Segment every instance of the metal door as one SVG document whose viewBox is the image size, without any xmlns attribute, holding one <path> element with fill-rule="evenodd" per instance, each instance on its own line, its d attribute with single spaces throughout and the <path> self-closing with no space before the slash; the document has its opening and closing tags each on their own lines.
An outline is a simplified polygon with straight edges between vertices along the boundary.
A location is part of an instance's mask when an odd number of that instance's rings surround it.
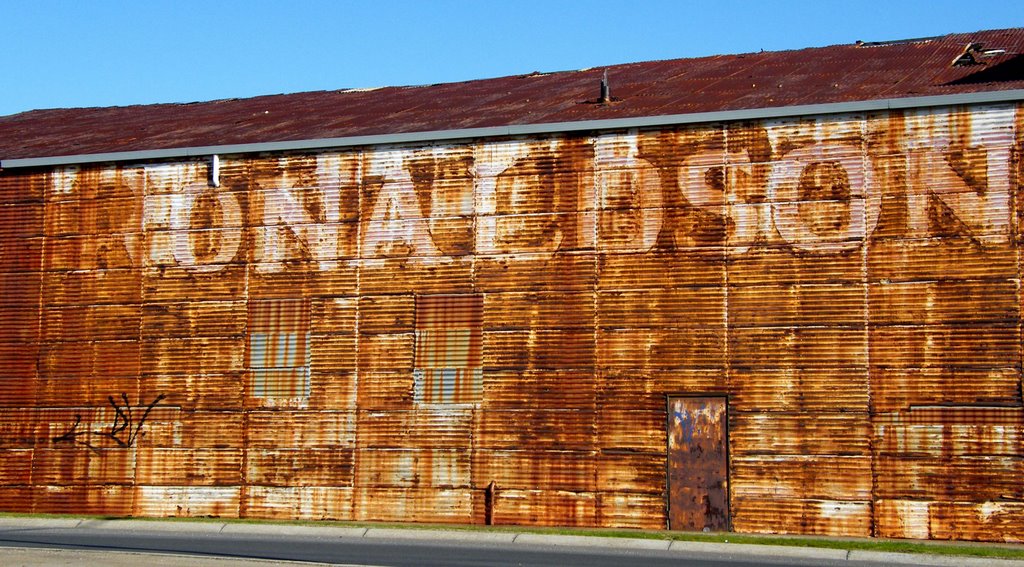
<svg viewBox="0 0 1024 567">
<path fill-rule="evenodd" d="M 668 456 L 669 528 L 675 530 L 716 531 L 729 529 L 727 430 L 727 399 L 719 396 L 699 397 L 668 397 Z"/>
</svg>

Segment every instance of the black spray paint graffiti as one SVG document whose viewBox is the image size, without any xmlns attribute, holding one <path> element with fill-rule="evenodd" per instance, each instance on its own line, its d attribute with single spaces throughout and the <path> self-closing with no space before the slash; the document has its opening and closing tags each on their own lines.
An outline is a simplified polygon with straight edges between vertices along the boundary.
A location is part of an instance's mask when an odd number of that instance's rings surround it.
<svg viewBox="0 0 1024 567">
<path fill-rule="evenodd" d="M 114 419 L 109 428 L 91 431 L 78 429 L 82 419 L 80 414 L 75 414 L 75 421 L 66 432 L 51 439 L 54 444 L 65 442 L 83 445 L 94 451 L 98 449 L 89 441 L 88 435 L 90 434 L 113 440 L 118 446 L 127 448 L 133 446 L 138 437 L 144 435 L 143 428 L 146 420 L 153 408 L 166 397 L 163 393 L 159 395 L 145 407 L 140 416 L 136 416 L 137 411 L 133 410 L 126 393 L 121 392 L 121 400 L 123 406 L 112 396 L 108 396 L 108 401 L 115 411 Z M 135 410 L 142 410 L 141 404 Z"/>
</svg>

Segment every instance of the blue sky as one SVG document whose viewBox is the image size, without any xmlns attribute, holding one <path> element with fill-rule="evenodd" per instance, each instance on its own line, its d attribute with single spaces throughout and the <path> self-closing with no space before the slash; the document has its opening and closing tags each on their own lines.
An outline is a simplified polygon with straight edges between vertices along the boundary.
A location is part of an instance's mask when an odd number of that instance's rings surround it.
<svg viewBox="0 0 1024 567">
<path fill-rule="evenodd" d="M 113 1 L 0 0 L 0 116 L 37 108 L 128 105 L 162 102 L 185 102 L 313 90 L 438 83 L 543 71 L 557 71 L 636 61 L 796 48 L 863 41 L 891 40 L 1024 25 L 1024 1 L 973 1 L 827 0 L 808 1 L 672 0 L 512 0 L 358 1 L 164 0 Z"/>
</svg>

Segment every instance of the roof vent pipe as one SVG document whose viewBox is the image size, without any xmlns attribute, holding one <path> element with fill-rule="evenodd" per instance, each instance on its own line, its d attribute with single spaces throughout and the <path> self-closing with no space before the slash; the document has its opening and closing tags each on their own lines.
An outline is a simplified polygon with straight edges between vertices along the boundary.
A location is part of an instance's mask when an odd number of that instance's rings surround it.
<svg viewBox="0 0 1024 567">
<path fill-rule="evenodd" d="M 611 102 L 610 89 L 607 76 L 607 70 L 605 70 L 601 81 L 600 88 L 600 97 L 599 102 L 603 104 L 607 104 Z"/>
</svg>

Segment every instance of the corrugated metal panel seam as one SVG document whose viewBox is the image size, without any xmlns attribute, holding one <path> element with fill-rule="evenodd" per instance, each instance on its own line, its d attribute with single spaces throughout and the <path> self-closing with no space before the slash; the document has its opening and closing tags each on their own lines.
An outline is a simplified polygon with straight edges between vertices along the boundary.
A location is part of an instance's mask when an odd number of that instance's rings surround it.
<svg viewBox="0 0 1024 567">
<path fill-rule="evenodd" d="M 120 152 L 0 160 L 0 169 L 8 169 L 108 162 L 119 162 L 217 155 L 326 149 L 359 146 L 365 146 L 541 134 L 595 130 L 609 130 L 789 117 L 957 105 L 1019 101 L 1024 100 L 1024 89 L 972 93 L 805 105 L 630 118 L 534 124 L 526 124 L 491 127 L 301 140 Z"/>
</svg>

